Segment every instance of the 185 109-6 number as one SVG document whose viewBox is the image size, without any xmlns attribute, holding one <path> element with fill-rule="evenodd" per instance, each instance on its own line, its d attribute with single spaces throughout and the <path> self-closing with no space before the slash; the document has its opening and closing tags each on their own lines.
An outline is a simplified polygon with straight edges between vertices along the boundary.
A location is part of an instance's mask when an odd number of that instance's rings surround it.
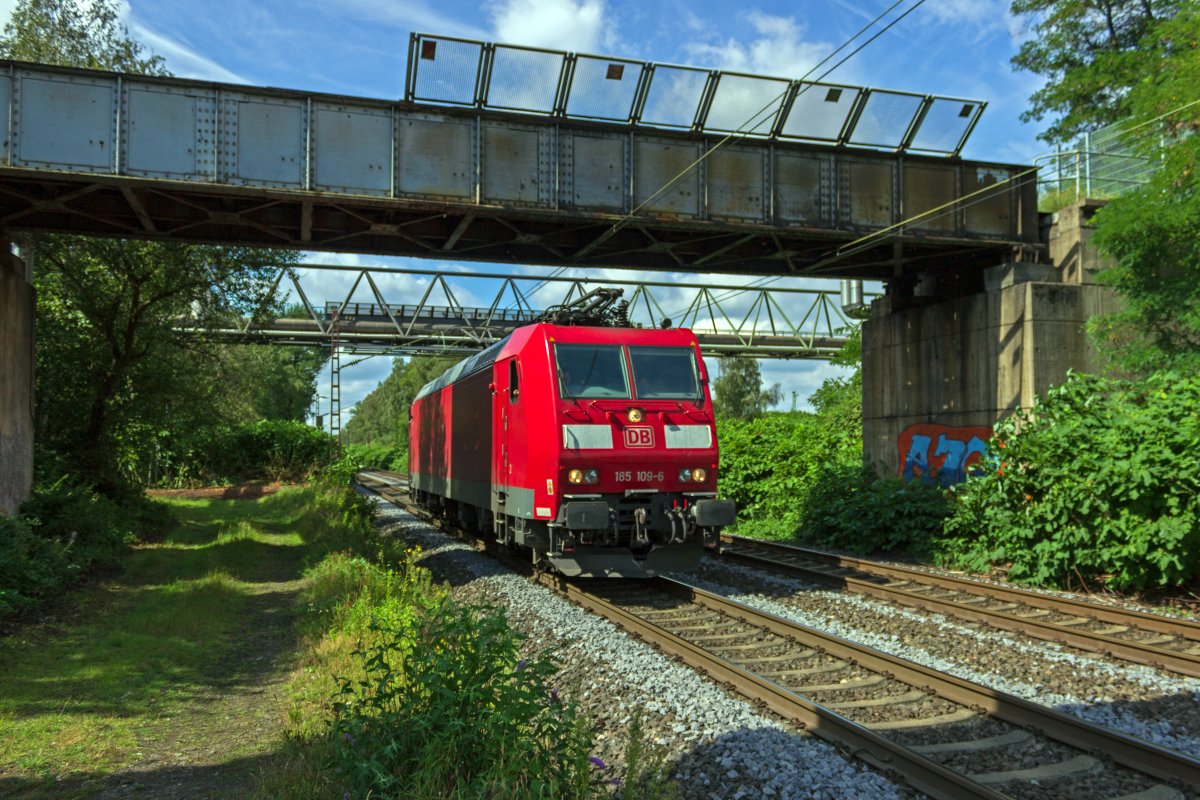
<svg viewBox="0 0 1200 800">
<path fill-rule="evenodd" d="M 660 482 L 664 480 L 666 474 L 662 471 L 657 471 L 642 470 L 638 471 L 626 470 L 619 470 L 615 472 L 615 478 L 617 482 Z"/>
</svg>

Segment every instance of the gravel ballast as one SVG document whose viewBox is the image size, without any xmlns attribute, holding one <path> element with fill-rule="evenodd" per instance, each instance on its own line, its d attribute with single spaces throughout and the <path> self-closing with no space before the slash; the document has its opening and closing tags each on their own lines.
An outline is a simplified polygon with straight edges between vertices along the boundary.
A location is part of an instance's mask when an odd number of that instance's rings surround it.
<svg viewBox="0 0 1200 800">
<path fill-rule="evenodd" d="M 742 700 L 595 615 L 578 608 L 548 589 L 512 573 L 497 562 L 389 503 L 380 502 L 377 517 L 389 532 L 423 548 L 421 563 L 439 580 L 448 580 L 456 597 L 468 602 L 505 607 L 510 623 L 527 636 L 530 649 L 551 648 L 565 666 L 558 677 L 563 687 L 597 723 L 597 754 L 612 767 L 621 763 L 629 723 L 640 708 L 647 739 L 668 752 L 670 774 L 679 781 L 682 797 L 709 800 L 752 798 L 899 798 L 920 796 L 863 765 L 849 761 L 831 745 L 762 714 Z"/>
<path fill-rule="evenodd" d="M 797 579 L 707 558 L 698 573 L 675 576 L 681 580 L 776 615 L 1044 705 L 1051 706 L 1084 719 L 1200 758 L 1200 680 L 1099 655 L 1082 654 L 1055 644 L 945 617 L 936 613 L 899 607 L 855 594 L 837 592 Z"/>
</svg>

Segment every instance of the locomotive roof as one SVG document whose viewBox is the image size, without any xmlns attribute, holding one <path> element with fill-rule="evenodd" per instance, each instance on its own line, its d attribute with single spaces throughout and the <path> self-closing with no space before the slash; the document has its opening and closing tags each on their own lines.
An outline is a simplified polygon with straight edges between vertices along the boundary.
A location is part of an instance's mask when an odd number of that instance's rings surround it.
<svg viewBox="0 0 1200 800">
<path fill-rule="evenodd" d="M 421 389 L 414 398 L 414 402 L 427 396 L 462 378 L 491 366 L 495 362 L 501 351 L 511 338 L 513 334 L 509 334 L 481 351 L 459 362 L 425 385 Z"/>
<path fill-rule="evenodd" d="M 688 344 L 695 344 L 695 339 L 691 332 L 681 328 L 674 328 L 666 330 L 651 328 L 608 328 L 584 326 L 561 326 L 548 323 L 538 323 L 519 328 L 481 351 L 459 362 L 422 387 L 414 398 L 415 402 L 481 370 L 491 367 L 510 343 L 515 344 L 519 348 L 538 332 L 545 332 L 552 336 L 559 336 L 566 332 L 579 333 L 590 332 L 592 336 L 585 337 L 591 339 L 598 335 L 620 332 L 627 333 L 639 332 L 655 339 L 677 339 L 681 333 L 686 336 Z"/>
</svg>

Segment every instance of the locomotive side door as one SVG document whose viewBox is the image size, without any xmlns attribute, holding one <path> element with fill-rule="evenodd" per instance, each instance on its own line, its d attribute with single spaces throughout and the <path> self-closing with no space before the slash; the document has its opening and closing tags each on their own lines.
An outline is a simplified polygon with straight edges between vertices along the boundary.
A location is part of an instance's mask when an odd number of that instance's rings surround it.
<svg viewBox="0 0 1200 800">
<path fill-rule="evenodd" d="M 504 540 L 507 527 L 505 516 L 507 509 L 508 489 L 511 477 L 511 453 L 510 448 L 511 406 L 514 392 L 519 392 L 519 386 L 513 386 L 516 381 L 516 358 L 511 358 L 495 364 L 493 371 L 492 409 L 493 413 L 492 474 L 492 507 L 495 523 L 495 533 L 498 539 Z"/>
</svg>

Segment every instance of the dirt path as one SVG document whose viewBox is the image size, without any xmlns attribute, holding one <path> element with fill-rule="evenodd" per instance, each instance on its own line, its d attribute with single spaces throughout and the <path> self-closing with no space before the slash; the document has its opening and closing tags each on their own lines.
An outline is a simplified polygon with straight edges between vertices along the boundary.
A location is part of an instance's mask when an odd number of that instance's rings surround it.
<svg viewBox="0 0 1200 800">
<path fill-rule="evenodd" d="M 175 800 L 199 798 L 234 798 L 244 795 L 254 776 L 280 744 L 279 733 L 286 719 L 284 685 L 297 650 L 295 622 L 302 579 L 255 583 L 255 593 L 249 597 L 238 637 L 219 661 L 210 689 L 170 717 L 157 719 L 148 728 L 140 743 L 141 760 L 125 770 L 108 776 L 100 785 L 99 799 L 140 798 Z M 283 571 L 295 574 L 295 564 Z"/>
</svg>

